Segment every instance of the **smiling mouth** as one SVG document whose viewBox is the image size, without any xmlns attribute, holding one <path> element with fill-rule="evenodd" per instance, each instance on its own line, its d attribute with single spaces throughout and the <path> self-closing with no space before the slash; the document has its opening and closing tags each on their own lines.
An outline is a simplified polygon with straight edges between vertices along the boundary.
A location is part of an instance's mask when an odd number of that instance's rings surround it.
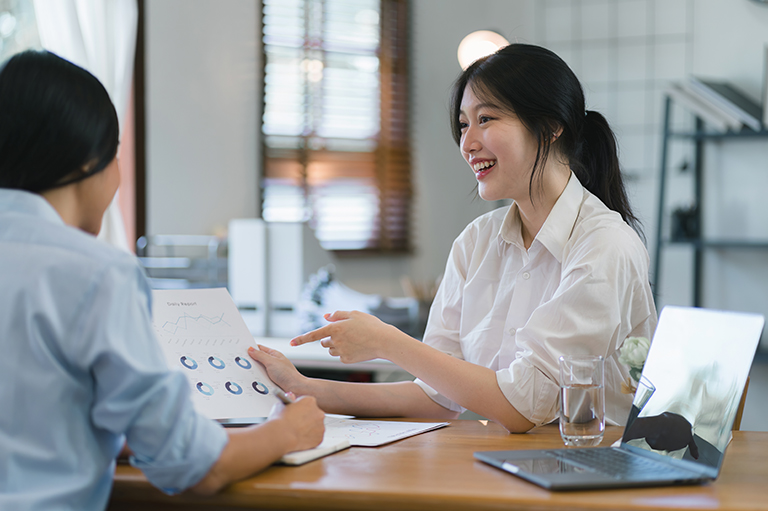
<svg viewBox="0 0 768 511">
<path fill-rule="evenodd" d="M 491 161 L 485 161 L 477 163 L 472 166 L 474 173 L 478 174 L 486 172 L 493 168 L 496 164 L 495 160 Z"/>
</svg>

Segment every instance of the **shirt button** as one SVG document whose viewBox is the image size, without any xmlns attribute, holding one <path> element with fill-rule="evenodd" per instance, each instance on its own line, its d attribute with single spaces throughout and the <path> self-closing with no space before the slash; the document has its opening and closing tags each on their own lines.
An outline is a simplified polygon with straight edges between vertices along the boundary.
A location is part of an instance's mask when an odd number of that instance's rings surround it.
<svg viewBox="0 0 768 511">
<path fill-rule="evenodd" d="M 514 328 L 510 328 L 509 330 L 509 334 L 511 335 L 515 335 L 516 333 L 516 329 Z"/>
<path fill-rule="evenodd" d="M 528 280 L 530 277 L 530 273 L 528 272 L 524 272 L 523 275 L 522 275 L 525 280 Z"/>
</svg>

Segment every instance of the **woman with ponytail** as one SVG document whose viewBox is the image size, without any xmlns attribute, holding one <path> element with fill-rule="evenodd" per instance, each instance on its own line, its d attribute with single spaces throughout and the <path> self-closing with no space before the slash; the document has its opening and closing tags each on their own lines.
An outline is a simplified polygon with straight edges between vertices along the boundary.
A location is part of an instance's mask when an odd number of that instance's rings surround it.
<svg viewBox="0 0 768 511">
<path fill-rule="evenodd" d="M 476 177 L 480 198 L 491 201 L 513 199 L 512 204 L 477 218 L 455 239 L 422 343 L 369 315 L 358 312 L 336 312 L 325 317 L 331 324 L 293 339 L 294 345 L 318 341 L 346 363 L 382 358 L 390 360 L 418 378 L 413 382 L 378 384 L 349 384 L 302 377 L 280 353 L 263 347 L 251 352 L 280 386 L 298 395 L 313 394 L 324 411 L 372 416 L 401 416 L 453 418 L 466 408 L 497 422 L 514 433 L 554 421 L 558 410 L 559 356 L 588 353 L 605 357 L 606 421 L 622 425 L 631 406 L 631 396 L 621 393 L 621 382 L 628 377 L 628 368 L 618 362 L 618 351 L 627 336 L 652 336 L 657 319 L 648 277 L 649 257 L 638 233 L 638 222 L 631 210 L 620 171 L 614 135 L 602 114 L 585 109 L 582 87 L 570 68 L 552 51 L 532 45 L 512 44 L 472 64 L 455 82 L 451 104 L 452 135 Z"/>
</svg>

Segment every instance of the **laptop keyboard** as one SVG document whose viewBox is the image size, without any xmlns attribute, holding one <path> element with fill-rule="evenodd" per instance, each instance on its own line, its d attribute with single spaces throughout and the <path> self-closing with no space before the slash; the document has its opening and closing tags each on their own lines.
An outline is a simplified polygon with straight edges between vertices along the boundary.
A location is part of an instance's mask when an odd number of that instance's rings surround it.
<svg viewBox="0 0 768 511">
<path fill-rule="evenodd" d="M 595 470 L 618 479 L 659 478 L 682 478 L 689 479 L 696 476 L 693 473 L 637 455 L 613 448 L 601 448 L 597 449 L 572 449 L 549 451 L 547 453 L 559 459 Z"/>
</svg>

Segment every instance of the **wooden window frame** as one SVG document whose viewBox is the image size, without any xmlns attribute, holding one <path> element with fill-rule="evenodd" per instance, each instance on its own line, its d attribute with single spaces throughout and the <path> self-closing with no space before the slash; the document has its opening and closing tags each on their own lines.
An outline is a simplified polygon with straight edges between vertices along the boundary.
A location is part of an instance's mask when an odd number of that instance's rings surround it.
<svg viewBox="0 0 768 511">
<path fill-rule="evenodd" d="M 411 227 L 411 215 L 412 197 L 409 107 L 409 0 L 380 0 L 381 43 L 379 49 L 380 91 L 380 128 L 375 151 L 370 162 L 358 162 L 362 165 L 372 165 L 375 184 L 379 196 L 378 219 L 378 229 L 372 233 L 371 246 L 357 249 L 329 249 L 339 255 L 347 255 L 393 253 L 408 253 L 412 252 Z M 261 164 L 259 195 L 260 212 L 263 213 L 264 180 L 279 175 L 293 175 L 300 179 L 305 201 L 309 201 L 308 169 L 312 165 L 330 175 L 324 179 L 324 183 L 332 181 L 334 168 L 347 177 L 355 171 L 349 167 L 355 165 L 355 156 L 370 153 L 353 153 L 343 156 L 329 152 L 313 151 L 305 147 L 287 158 L 270 157 L 264 134 L 262 121 L 260 130 Z M 262 100 L 262 112 L 265 111 L 267 54 L 262 44 L 263 79 Z M 262 0 L 262 19 L 260 33 L 264 34 L 263 5 Z M 321 172 L 312 172 L 314 177 Z M 285 170 L 276 170 L 279 166 Z"/>
</svg>

